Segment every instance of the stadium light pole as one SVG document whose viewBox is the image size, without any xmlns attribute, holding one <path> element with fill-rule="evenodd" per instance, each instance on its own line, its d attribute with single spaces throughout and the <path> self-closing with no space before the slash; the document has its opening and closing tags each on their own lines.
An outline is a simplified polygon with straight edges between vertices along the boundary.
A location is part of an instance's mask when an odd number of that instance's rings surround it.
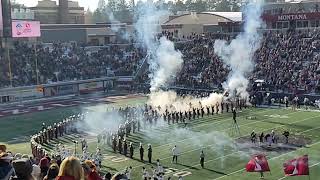
<svg viewBox="0 0 320 180">
<path fill-rule="evenodd" d="M 5 49 L 8 62 L 9 75 L 10 85 L 12 87 L 13 87 L 12 76 L 11 61 L 10 55 L 9 42 L 9 38 L 5 38 L 5 43 L 6 41 L 5 45 Z"/>
<path fill-rule="evenodd" d="M 36 82 L 38 86 L 39 84 L 39 72 L 38 65 L 37 50 L 37 46 L 36 48 L 37 44 L 36 42 L 34 46 L 35 56 L 36 70 Z"/>
</svg>

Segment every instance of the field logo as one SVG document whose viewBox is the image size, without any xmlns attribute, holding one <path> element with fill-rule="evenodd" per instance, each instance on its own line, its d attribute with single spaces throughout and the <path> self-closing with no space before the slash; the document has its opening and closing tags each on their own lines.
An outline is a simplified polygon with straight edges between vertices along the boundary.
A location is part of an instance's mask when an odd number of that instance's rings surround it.
<svg viewBox="0 0 320 180">
<path fill-rule="evenodd" d="M 105 157 L 104 155 L 104 159 L 109 160 L 113 161 L 111 162 L 120 163 L 128 160 L 128 158 L 124 158 L 115 156 L 110 156 L 106 155 Z"/>
<path fill-rule="evenodd" d="M 289 118 L 289 117 L 285 115 L 274 114 L 272 115 L 264 115 L 265 117 L 274 118 L 286 119 Z"/>
<path fill-rule="evenodd" d="M 166 168 L 165 170 L 165 174 L 169 174 L 174 173 L 173 176 L 177 177 L 181 177 L 179 176 L 183 177 L 187 176 L 192 175 L 192 173 L 188 171 L 179 171 L 179 169 L 173 168 Z"/>
</svg>

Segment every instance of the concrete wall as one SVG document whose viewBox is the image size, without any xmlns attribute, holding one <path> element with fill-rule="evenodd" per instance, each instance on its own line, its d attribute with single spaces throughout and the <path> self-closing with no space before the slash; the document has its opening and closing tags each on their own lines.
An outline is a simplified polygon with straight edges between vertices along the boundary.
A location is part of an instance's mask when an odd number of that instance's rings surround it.
<svg viewBox="0 0 320 180">
<path fill-rule="evenodd" d="M 61 41 L 62 42 L 72 41 L 83 42 L 87 42 L 87 36 L 86 29 L 62 29 L 58 30 L 41 30 L 41 36 L 40 40 L 46 43 Z"/>
</svg>

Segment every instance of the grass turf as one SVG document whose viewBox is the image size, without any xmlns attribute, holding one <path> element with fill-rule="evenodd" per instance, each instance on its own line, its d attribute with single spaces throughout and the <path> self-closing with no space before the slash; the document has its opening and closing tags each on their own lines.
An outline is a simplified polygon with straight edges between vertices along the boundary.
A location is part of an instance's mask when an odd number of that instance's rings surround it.
<svg viewBox="0 0 320 180">
<path fill-rule="evenodd" d="M 148 129 L 132 135 L 127 139 L 131 142 L 134 142 L 135 148 L 135 154 L 133 160 L 112 152 L 111 148 L 106 146 L 100 146 L 104 155 L 103 166 L 102 170 L 115 172 L 123 170 L 129 166 L 133 166 L 132 179 L 141 179 L 142 166 L 148 169 L 156 165 L 139 161 L 138 144 L 143 142 L 145 150 L 145 161 L 147 157 L 147 144 L 150 143 L 153 147 L 153 163 L 157 158 L 166 168 L 166 177 L 171 176 L 176 180 L 178 175 L 183 175 L 190 174 L 183 179 L 206 180 L 213 179 L 232 180 L 236 179 L 245 180 L 258 179 L 260 174 L 254 173 L 246 173 L 243 168 L 248 161 L 252 152 L 246 149 L 242 150 L 235 147 L 231 140 L 238 137 L 231 126 L 232 118 L 232 113 L 226 113 L 219 115 L 207 116 L 192 121 L 186 130 L 181 124 L 169 125 L 164 124 L 160 127 Z M 283 154 L 275 152 L 266 152 L 269 163 L 271 169 L 271 173 L 265 173 L 265 179 L 275 180 L 283 178 L 282 164 L 286 160 L 305 154 L 309 154 L 310 174 L 310 179 L 314 180 L 319 179 L 320 175 L 318 164 L 320 160 L 318 153 L 320 146 L 320 123 L 319 121 L 320 113 L 317 112 L 295 111 L 283 109 L 247 109 L 239 114 L 238 124 L 240 125 L 241 136 L 248 136 L 254 129 L 256 133 L 276 131 L 280 135 L 284 130 L 288 130 L 293 134 L 299 134 L 312 139 L 312 144 L 288 153 Z M 23 137 L 30 135 L 40 129 L 42 122 L 46 122 L 48 124 L 59 121 L 64 117 L 79 112 L 84 109 L 91 110 L 103 111 L 108 104 L 88 107 L 60 109 L 0 119 L 2 125 L 0 129 L 1 134 L 0 141 L 9 144 L 9 149 L 14 152 L 29 153 L 29 143 L 23 141 Z M 55 141 L 47 148 L 52 149 L 55 143 L 63 143 L 72 148 L 72 140 L 79 138 L 75 135 L 70 135 Z M 178 160 L 179 164 L 171 164 L 171 150 L 174 145 L 177 145 L 181 152 Z M 114 105 L 120 105 L 141 103 L 146 99 L 132 99 L 117 101 Z M 199 156 L 202 149 L 205 151 L 205 169 L 201 169 L 199 162 Z M 89 140 L 89 151 L 94 153 L 97 145 L 95 138 Z M 304 180 L 309 177 L 288 177 L 284 179 Z M 256 116 L 256 119 L 246 119 L 245 116 Z M 224 138 L 221 134 L 223 133 L 231 137 L 230 139 Z"/>
</svg>

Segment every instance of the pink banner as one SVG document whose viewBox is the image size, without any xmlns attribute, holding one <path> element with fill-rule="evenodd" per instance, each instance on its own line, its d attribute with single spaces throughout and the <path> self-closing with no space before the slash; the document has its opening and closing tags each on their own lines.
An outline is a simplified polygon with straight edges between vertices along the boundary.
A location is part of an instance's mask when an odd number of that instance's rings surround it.
<svg viewBox="0 0 320 180">
<path fill-rule="evenodd" d="M 40 27 L 40 22 L 38 21 L 13 21 L 12 24 L 12 37 L 39 37 L 41 36 Z"/>
</svg>

